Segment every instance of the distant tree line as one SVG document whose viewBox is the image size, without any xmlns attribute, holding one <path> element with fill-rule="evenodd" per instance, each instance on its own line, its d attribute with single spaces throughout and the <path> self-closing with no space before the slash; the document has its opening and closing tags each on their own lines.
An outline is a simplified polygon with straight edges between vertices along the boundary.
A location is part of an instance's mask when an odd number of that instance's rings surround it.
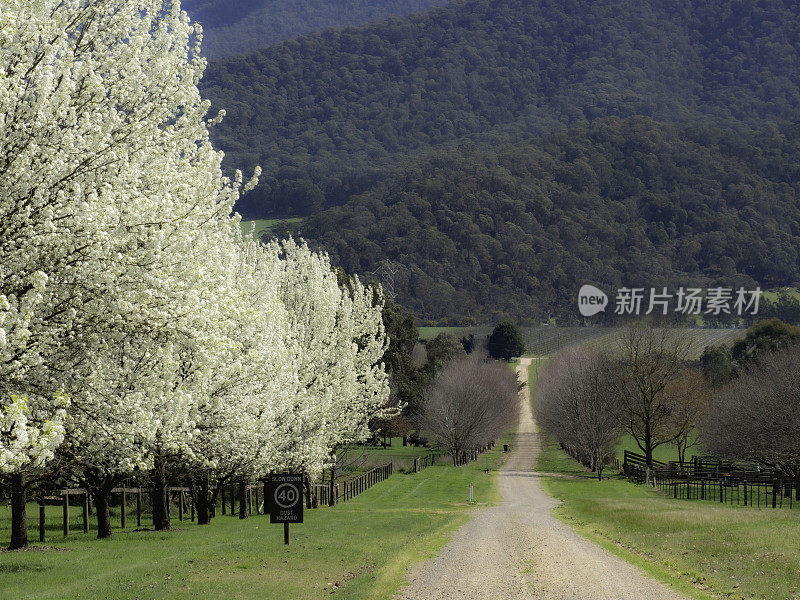
<svg viewBox="0 0 800 600">
<path fill-rule="evenodd" d="M 718 118 L 745 125 L 758 122 L 789 123 L 800 120 L 800 4 L 795 0 L 767 0 L 757 3 L 604 0 L 593 2 L 547 2 L 543 0 L 467 0 L 422 14 L 387 20 L 364 27 L 322 31 L 245 55 L 212 62 L 202 85 L 205 97 L 228 112 L 228 118 L 212 132 L 214 142 L 227 152 L 226 165 L 247 168 L 259 164 L 265 169 L 261 184 L 240 201 L 238 209 L 248 216 L 309 214 L 365 191 L 409 158 L 467 138 L 495 149 L 505 138 L 520 141 L 566 127 L 585 126 L 599 118 L 641 115 L 668 122 L 707 122 Z M 230 24 L 231 39 L 249 45 L 262 27 L 291 29 L 299 14 L 312 25 L 318 15 L 343 22 L 336 13 L 367 11 L 366 3 L 262 1 L 249 18 Z M 652 155 L 642 167 L 643 174 L 661 172 L 667 184 L 673 177 Z M 729 192 L 745 201 L 756 191 L 738 190 L 742 182 L 725 179 Z M 225 3 L 206 1 L 204 11 L 237 15 Z M 562 176 L 580 183 L 586 166 L 578 164 Z M 652 207 L 657 214 L 670 208 L 658 201 Z M 772 160 L 772 155 L 754 153 L 755 160 Z M 634 141 L 645 156 L 649 147 Z M 375 5 L 385 8 L 393 3 L 383 0 Z"/>
<path fill-rule="evenodd" d="M 674 127 L 643 118 L 618 119 L 612 117 L 566 135 L 555 134 L 536 144 L 511 145 L 498 152 L 483 152 L 472 146 L 441 152 L 421 160 L 344 205 L 307 218 L 301 232 L 350 272 L 369 273 L 388 258 L 396 268 L 394 279 L 396 297 L 424 321 L 452 324 L 499 320 L 508 316 L 540 322 L 555 316 L 560 324 L 581 324 L 574 295 L 583 283 L 591 282 L 610 293 L 623 286 L 644 287 L 719 286 L 751 289 L 795 285 L 800 279 L 799 184 L 800 136 L 770 128 L 747 132 L 708 126 Z M 800 320 L 800 302 L 786 294 L 773 302 L 762 301 L 762 315 Z M 705 316 L 706 324 L 730 327 L 736 316 Z M 614 323 L 613 305 L 591 322 Z M 679 316 L 684 324 L 694 323 L 690 318 Z"/>
</svg>

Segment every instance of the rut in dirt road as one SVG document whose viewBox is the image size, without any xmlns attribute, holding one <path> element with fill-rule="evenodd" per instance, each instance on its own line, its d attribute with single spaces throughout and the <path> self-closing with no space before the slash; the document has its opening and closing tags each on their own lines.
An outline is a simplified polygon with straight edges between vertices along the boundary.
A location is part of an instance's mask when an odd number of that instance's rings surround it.
<svg viewBox="0 0 800 600">
<path fill-rule="evenodd" d="M 501 600 L 524 599 L 560 600 L 678 600 L 684 597 L 664 585 L 650 578 L 633 566 L 573 532 L 569 527 L 553 517 L 550 510 L 558 503 L 543 492 L 539 478 L 533 468 L 541 447 L 531 411 L 528 387 L 522 392 L 520 425 L 509 459 L 498 475 L 503 500 L 501 505 L 478 510 L 471 520 L 460 529 L 438 557 L 413 567 L 408 577 L 410 583 L 396 598 L 404 600 Z M 527 369 L 530 359 L 523 359 L 519 367 L 520 378 L 527 383 Z"/>
</svg>

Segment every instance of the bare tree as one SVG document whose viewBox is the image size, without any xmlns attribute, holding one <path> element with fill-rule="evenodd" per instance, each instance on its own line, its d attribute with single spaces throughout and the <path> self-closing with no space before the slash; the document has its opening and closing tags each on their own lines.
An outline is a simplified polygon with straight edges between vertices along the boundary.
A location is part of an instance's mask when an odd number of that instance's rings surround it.
<svg viewBox="0 0 800 600">
<path fill-rule="evenodd" d="M 503 363 L 495 361 L 486 361 L 485 357 L 474 353 L 466 357 L 454 360 L 447 365 L 428 389 L 419 423 L 420 428 L 425 431 L 438 446 L 452 453 L 455 464 L 459 455 L 482 447 L 495 440 L 517 422 L 519 407 L 519 384 L 515 374 Z"/>
<path fill-rule="evenodd" d="M 703 426 L 703 442 L 711 452 L 727 458 L 751 460 L 780 471 L 790 477 L 800 477 L 800 345 L 781 352 L 763 356 L 752 367 L 731 383 L 716 393 Z"/>
<path fill-rule="evenodd" d="M 587 467 L 596 472 L 601 481 L 604 467 L 613 457 L 621 435 L 621 428 L 609 407 L 613 400 L 609 390 L 608 380 L 611 372 L 611 358 L 587 346 L 565 349 L 547 363 L 537 381 L 533 407 L 537 421 L 547 432 L 554 436 L 569 453 Z"/>
<path fill-rule="evenodd" d="M 691 341 L 685 334 L 673 329 L 655 327 L 649 323 L 631 325 L 624 330 L 621 342 L 621 355 L 608 382 L 615 399 L 609 406 L 622 428 L 633 437 L 644 454 L 648 465 L 652 467 L 653 450 L 663 444 L 674 442 L 677 436 L 672 416 L 673 411 L 672 398 L 667 392 L 669 387 L 680 375 L 684 369 L 691 346 Z"/>
<path fill-rule="evenodd" d="M 710 389 L 705 377 L 700 371 L 693 369 L 685 369 L 674 380 L 669 383 L 665 389 L 668 405 L 671 410 L 670 419 L 674 434 L 674 442 L 677 448 L 679 461 L 685 462 L 687 450 L 699 443 L 698 426 L 706 411 L 710 400 Z"/>
</svg>

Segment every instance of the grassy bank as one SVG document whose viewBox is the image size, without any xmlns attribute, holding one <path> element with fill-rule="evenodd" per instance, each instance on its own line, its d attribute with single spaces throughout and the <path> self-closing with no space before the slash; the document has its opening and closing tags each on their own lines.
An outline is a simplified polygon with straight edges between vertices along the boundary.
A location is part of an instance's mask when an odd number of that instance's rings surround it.
<svg viewBox="0 0 800 600">
<path fill-rule="evenodd" d="M 563 501 L 555 513 L 580 533 L 642 568 L 660 580 L 672 583 L 692 598 L 781 599 L 800 599 L 800 510 L 779 510 L 723 506 L 708 502 L 673 500 L 647 486 L 638 486 L 619 478 L 597 482 L 551 440 L 546 440 L 536 468 L 543 472 L 570 474 L 575 478 L 545 477 L 543 481 L 546 492 Z"/>
<path fill-rule="evenodd" d="M 411 563 L 433 555 L 470 516 L 466 502 L 469 482 L 475 482 L 475 500 L 481 505 L 498 501 L 496 472 L 482 470 L 487 464 L 485 458 L 464 467 L 435 466 L 417 474 L 397 474 L 338 507 L 306 511 L 304 524 L 292 526 L 292 544 L 284 547 L 282 526 L 269 524 L 269 517 L 254 516 L 245 521 L 229 516 L 218 516 L 209 527 L 173 522 L 179 530 L 166 533 L 115 530 L 112 539 L 100 541 L 78 532 L 65 540 L 58 532 L 58 508 L 48 508 L 53 519 L 47 547 L 25 552 L 0 552 L 0 597 L 21 600 L 71 599 L 160 600 L 215 598 L 222 600 L 317 599 L 335 594 L 337 598 L 365 600 L 391 598 Z M 6 541 L 9 536 L 9 513 L 6 506 L 0 509 L 0 537 Z M 495 470 L 504 458 L 500 451 L 488 452 L 488 466 Z M 38 513 L 33 504 L 28 512 L 32 522 Z M 31 539 L 38 538 L 31 521 Z"/>
</svg>

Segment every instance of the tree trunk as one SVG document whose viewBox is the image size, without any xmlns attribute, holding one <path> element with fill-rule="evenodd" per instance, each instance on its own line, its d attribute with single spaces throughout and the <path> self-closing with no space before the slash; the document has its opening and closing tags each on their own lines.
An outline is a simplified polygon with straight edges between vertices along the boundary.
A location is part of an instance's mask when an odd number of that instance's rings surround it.
<svg viewBox="0 0 800 600">
<path fill-rule="evenodd" d="M 195 489 L 195 501 L 197 512 L 197 521 L 198 525 L 209 525 L 211 518 L 209 496 L 209 487 L 207 479 L 205 477 Z"/>
<path fill-rule="evenodd" d="M 26 502 L 27 498 L 27 483 L 23 474 L 16 473 L 11 476 L 11 495 L 12 529 L 9 550 L 15 550 L 24 549 L 28 547 Z"/>
<path fill-rule="evenodd" d="M 238 490 L 239 502 L 239 519 L 245 519 L 248 517 L 247 510 L 247 480 L 242 479 L 239 484 Z"/>
<path fill-rule="evenodd" d="M 163 531 L 170 530 L 170 519 L 167 508 L 167 489 L 166 466 L 163 460 L 157 456 L 155 460 L 151 476 L 152 514 L 154 530 L 159 531 Z"/>
<path fill-rule="evenodd" d="M 109 506 L 110 487 L 104 485 L 94 489 L 89 489 L 94 501 L 97 515 L 98 533 L 98 539 L 107 538 L 111 536 L 111 528 Z"/>
<path fill-rule="evenodd" d="M 652 440 L 650 424 L 648 421 L 645 425 L 644 438 L 646 465 L 651 468 L 653 467 L 653 455 Z"/>
<path fill-rule="evenodd" d="M 331 507 L 335 506 L 335 464 L 331 469 L 330 485 L 329 490 L 329 506 Z"/>
</svg>

